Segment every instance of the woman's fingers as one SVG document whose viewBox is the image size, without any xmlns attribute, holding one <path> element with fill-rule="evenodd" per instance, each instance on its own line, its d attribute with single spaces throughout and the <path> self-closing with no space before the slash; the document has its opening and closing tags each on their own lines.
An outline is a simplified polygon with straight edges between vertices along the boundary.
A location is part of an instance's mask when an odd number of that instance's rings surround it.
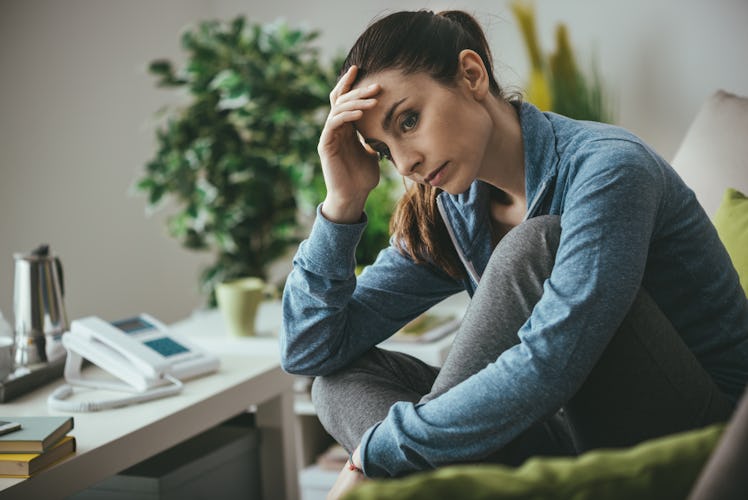
<svg viewBox="0 0 748 500">
<path fill-rule="evenodd" d="M 331 108 L 321 134 L 318 149 L 319 153 L 324 156 L 339 153 L 369 156 L 374 154 L 371 148 L 364 145 L 356 133 L 353 123 L 361 119 L 366 111 L 375 107 L 378 101 L 376 97 L 382 87 L 378 84 L 372 84 L 365 87 L 352 88 L 359 68 L 352 66 L 340 79 L 330 94 Z M 354 160 L 353 156 L 345 161 L 361 161 L 361 156 Z"/>
<path fill-rule="evenodd" d="M 377 100 L 371 98 L 369 99 L 358 99 L 340 103 L 332 108 L 330 112 L 331 115 L 334 115 L 354 110 L 360 110 L 364 111 L 373 108 L 377 104 Z"/>
<path fill-rule="evenodd" d="M 336 129 L 346 123 L 355 121 L 359 119 L 363 116 L 363 111 L 359 109 L 352 109 L 354 110 L 345 111 L 334 114 L 335 115 L 331 114 L 328 118 L 328 124 L 331 129 Z"/>
<path fill-rule="evenodd" d="M 340 79 L 332 90 L 329 95 L 331 104 L 334 105 L 340 95 L 347 93 L 351 88 L 358 70 L 357 66 L 351 66 L 348 70 Z"/>
<path fill-rule="evenodd" d="M 358 72 L 358 66 L 351 66 L 347 72 L 343 75 L 329 94 L 330 102 L 333 107 L 346 101 L 370 97 L 378 93 L 380 89 L 378 84 L 372 84 L 367 86 L 354 89 L 352 88 Z"/>
<path fill-rule="evenodd" d="M 350 101 L 367 100 L 377 95 L 381 89 L 379 84 L 372 84 L 365 87 L 359 87 L 339 95 L 332 104 L 333 107 L 342 105 Z"/>
<path fill-rule="evenodd" d="M 330 136 L 324 133 L 334 130 L 346 124 L 357 120 L 362 117 L 365 110 L 373 108 L 378 101 L 373 97 L 381 90 L 378 84 L 373 84 L 366 87 L 351 89 L 358 73 L 358 67 L 354 65 L 350 67 L 346 73 L 342 76 L 330 93 L 331 109 L 329 113 L 325 129 L 323 136 Z"/>
<path fill-rule="evenodd" d="M 358 98 L 352 94 L 357 91 L 352 91 L 345 95 L 340 97 L 332 107 L 328 115 L 327 126 L 334 128 L 342 126 L 343 124 L 359 120 L 365 111 L 373 108 L 377 105 L 378 99 L 370 97 Z M 372 92 L 368 90 L 364 96 Z"/>
</svg>

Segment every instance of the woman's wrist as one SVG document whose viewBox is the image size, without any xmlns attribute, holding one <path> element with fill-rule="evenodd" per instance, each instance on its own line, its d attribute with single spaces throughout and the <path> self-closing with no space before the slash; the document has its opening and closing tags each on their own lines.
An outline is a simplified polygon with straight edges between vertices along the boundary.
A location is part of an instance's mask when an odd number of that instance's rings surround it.
<svg viewBox="0 0 748 500">
<path fill-rule="evenodd" d="M 332 222 L 340 224 L 352 224 L 360 222 L 363 213 L 366 197 L 361 200 L 351 199 L 353 200 L 345 200 L 338 198 L 328 196 L 322 203 L 321 211 L 325 218 Z"/>
<path fill-rule="evenodd" d="M 362 463 L 360 453 L 360 447 L 357 447 L 351 454 L 348 461 L 348 466 L 349 470 L 353 471 L 357 471 L 363 473 Z"/>
</svg>

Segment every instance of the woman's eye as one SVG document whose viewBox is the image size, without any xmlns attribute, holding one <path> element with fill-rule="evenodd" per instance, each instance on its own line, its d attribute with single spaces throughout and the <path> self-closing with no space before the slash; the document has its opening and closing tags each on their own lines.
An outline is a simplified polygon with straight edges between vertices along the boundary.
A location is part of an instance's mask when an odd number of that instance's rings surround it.
<svg viewBox="0 0 748 500">
<path fill-rule="evenodd" d="M 418 121 L 418 117 L 417 113 L 412 112 L 407 114 L 401 123 L 401 129 L 406 132 L 413 129 L 416 125 Z"/>
</svg>

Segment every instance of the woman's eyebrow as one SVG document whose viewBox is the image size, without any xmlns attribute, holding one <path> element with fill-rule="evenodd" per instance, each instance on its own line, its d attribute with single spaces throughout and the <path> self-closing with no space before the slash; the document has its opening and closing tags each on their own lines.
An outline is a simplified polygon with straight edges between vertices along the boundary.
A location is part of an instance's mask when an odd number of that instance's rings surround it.
<svg viewBox="0 0 748 500">
<path fill-rule="evenodd" d="M 408 98 L 406 97 L 399 100 L 392 105 L 387 112 L 382 122 L 382 128 L 386 131 L 390 126 L 393 117 L 397 107 L 405 101 Z"/>
</svg>

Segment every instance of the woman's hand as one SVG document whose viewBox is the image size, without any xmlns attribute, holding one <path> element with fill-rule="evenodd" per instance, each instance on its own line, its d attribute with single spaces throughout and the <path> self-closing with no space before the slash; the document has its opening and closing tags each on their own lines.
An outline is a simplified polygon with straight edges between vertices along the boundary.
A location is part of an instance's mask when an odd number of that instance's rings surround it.
<svg viewBox="0 0 748 500">
<path fill-rule="evenodd" d="M 347 462 L 341 471 L 332 488 L 325 499 L 329 500 L 337 500 L 341 498 L 355 486 L 367 480 L 361 470 L 360 450 L 358 447 L 352 455 L 353 467 L 350 467 L 351 463 Z"/>
<path fill-rule="evenodd" d="M 360 219 L 366 199 L 370 191 L 375 188 L 379 181 L 379 168 L 377 155 L 366 148 L 359 139 L 353 124 L 363 116 L 364 111 L 373 108 L 377 102 L 375 97 L 381 89 L 377 83 L 364 88 L 350 89 L 359 69 L 353 65 L 340 80 L 330 94 L 331 109 L 320 137 L 318 148 L 327 190 L 327 196 L 322 207 L 323 214 L 331 221 L 341 223 L 354 223 Z"/>
</svg>

